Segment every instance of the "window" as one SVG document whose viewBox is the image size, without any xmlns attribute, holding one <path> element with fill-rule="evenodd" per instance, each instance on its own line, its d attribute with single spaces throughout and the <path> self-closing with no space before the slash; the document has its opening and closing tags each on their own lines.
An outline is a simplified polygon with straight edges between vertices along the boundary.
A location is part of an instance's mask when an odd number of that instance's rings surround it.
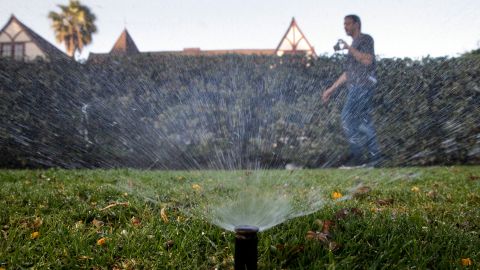
<svg viewBox="0 0 480 270">
<path fill-rule="evenodd" d="M 10 43 L 4 43 L 6 44 L 1 44 L 1 56 L 4 57 L 11 57 L 12 53 L 12 44 Z"/>
<path fill-rule="evenodd" d="M 16 60 L 23 60 L 25 55 L 25 44 L 23 43 L 2 43 L 4 44 L 0 44 L 0 56 L 2 57 L 13 58 Z"/>
<path fill-rule="evenodd" d="M 24 44 L 22 43 L 18 43 L 14 44 L 13 56 L 15 60 L 23 60 L 24 56 Z"/>
</svg>

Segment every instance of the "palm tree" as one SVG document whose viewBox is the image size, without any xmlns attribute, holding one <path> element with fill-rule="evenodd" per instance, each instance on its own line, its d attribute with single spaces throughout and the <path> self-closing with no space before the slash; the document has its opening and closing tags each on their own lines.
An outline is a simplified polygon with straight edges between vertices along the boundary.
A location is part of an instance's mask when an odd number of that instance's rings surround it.
<svg viewBox="0 0 480 270">
<path fill-rule="evenodd" d="M 48 16 L 52 21 L 52 27 L 55 32 L 57 42 L 64 43 L 68 54 L 73 59 L 76 51 L 81 52 L 84 47 L 92 42 L 92 34 L 96 32 L 98 27 L 94 24 L 96 17 L 87 6 L 81 5 L 78 0 L 70 0 L 69 6 L 61 5 L 57 5 L 61 9 L 61 13 L 50 12 Z"/>
</svg>

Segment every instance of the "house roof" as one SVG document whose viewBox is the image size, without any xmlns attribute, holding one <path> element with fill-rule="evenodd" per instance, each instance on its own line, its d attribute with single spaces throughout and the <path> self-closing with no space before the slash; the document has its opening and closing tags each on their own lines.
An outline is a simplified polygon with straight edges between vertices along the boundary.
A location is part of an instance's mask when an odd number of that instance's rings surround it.
<svg viewBox="0 0 480 270">
<path fill-rule="evenodd" d="M 130 35 L 127 30 L 128 29 L 124 29 L 121 34 L 119 38 L 118 38 L 110 52 L 110 54 L 119 55 L 130 55 L 139 53 L 139 51 L 135 43 Z"/>
<path fill-rule="evenodd" d="M 18 24 L 22 29 L 39 48 L 46 54 L 51 58 L 62 59 L 71 59 L 66 54 L 53 45 L 24 24 L 19 20 L 12 14 L 9 20 L 1 30 L 2 33 L 10 24 L 14 22 Z"/>
<path fill-rule="evenodd" d="M 164 51 L 140 52 L 136 46 L 132 38 L 125 28 L 109 53 L 89 53 L 88 62 L 94 62 L 103 61 L 114 55 L 131 55 L 135 54 L 148 55 L 174 55 L 197 56 L 210 56 L 230 54 L 249 55 L 278 55 L 296 53 L 301 53 L 316 56 L 315 50 L 310 44 L 298 26 L 294 18 L 292 18 L 292 22 L 280 42 L 276 49 L 235 49 L 213 50 L 202 50 L 199 48 L 187 48 L 177 51 Z"/>
<path fill-rule="evenodd" d="M 294 17 L 293 17 L 289 27 L 284 35 L 281 40 L 276 50 L 277 55 L 281 55 L 285 53 L 307 53 L 316 56 L 314 48 L 308 41 L 303 33 L 299 27 Z"/>
</svg>

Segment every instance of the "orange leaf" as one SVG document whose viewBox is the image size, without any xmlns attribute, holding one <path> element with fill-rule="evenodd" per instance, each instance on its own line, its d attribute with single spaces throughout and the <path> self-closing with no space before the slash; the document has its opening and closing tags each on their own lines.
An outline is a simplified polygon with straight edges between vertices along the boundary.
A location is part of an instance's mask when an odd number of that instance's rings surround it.
<svg viewBox="0 0 480 270">
<path fill-rule="evenodd" d="M 332 194 L 332 198 L 335 200 L 341 198 L 343 195 L 339 192 L 333 192 Z"/>
<path fill-rule="evenodd" d="M 33 232 L 31 235 L 31 239 L 36 239 L 40 237 L 40 233 L 36 231 L 37 232 Z"/>
<path fill-rule="evenodd" d="M 461 261 L 462 265 L 465 266 L 471 266 L 473 264 L 471 259 L 469 258 L 462 258 Z"/>
<path fill-rule="evenodd" d="M 103 237 L 97 240 L 97 245 L 102 246 L 104 246 L 106 244 L 107 238 Z"/>
</svg>

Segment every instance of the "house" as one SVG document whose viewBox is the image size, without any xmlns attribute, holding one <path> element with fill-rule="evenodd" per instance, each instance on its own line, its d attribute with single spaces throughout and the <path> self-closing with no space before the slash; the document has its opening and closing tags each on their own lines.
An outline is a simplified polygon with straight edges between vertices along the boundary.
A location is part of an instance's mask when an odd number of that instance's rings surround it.
<svg viewBox="0 0 480 270">
<path fill-rule="evenodd" d="M 9 58 L 22 61 L 31 61 L 40 58 L 49 61 L 54 59 L 61 60 L 71 60 L 68 56 L 56 47 L 25 25 L 13 15 L 12 15 L 7 23 L 0 31 L 0 58 Z"/>
<path fill-rule="evenodd" d="M 317 57 L 314 48 L 310 44 L 296 22 L 295 18 L 292 18 L 291 24 L 282 38 L 276 49 L 235 49 L 213 50 L 202 50 L 199 48 L 186 48 L 180 51 L 166 51 L 140 52 L 132 38 L 125 28 L 109 53 L 90 53 L 88 60 L 90 62 L 97 62 L 110 57 L 121 55 L 126 56 L 139 54 L 158 55 L 176 55 L 199 56 L 209 56 L 230 54 L 249 55 L 274 55 L 281 56 L 287 54 L 300 54 L 312 57 Z"/>
</svg>

